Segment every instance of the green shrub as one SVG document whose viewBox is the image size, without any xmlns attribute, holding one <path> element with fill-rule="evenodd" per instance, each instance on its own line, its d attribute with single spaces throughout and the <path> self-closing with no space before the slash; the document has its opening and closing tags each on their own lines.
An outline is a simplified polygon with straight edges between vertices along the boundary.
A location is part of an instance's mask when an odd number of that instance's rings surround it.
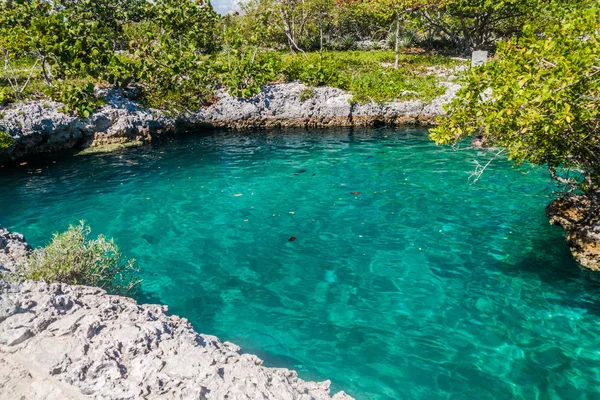
<svg viewBox="0 0 600 400">
<path fill-rule="evenodd" d="M 87 118 L 100 106 L 103 104 L 103 100 L 96 97 L 94 93 L 94 85 L 91 83 L 81 85 L 72 83 L 62 83 L 52 90 L 53 97 L 64 104 L 61 111 L 68 113 L 74 114 L 80 117 Z"/>
<path fill-rule="evenodd" d="M 14 139 L 9 134 L 5 132 L 0 130 L 0 151 L 6 150 L 7 149 L 15 143 Z"/>
<path fill-rule="evenodd" d="M 310 86 L 306 87 L 300 92 L 300 101 L 303 102 L 304 102 L 313 98 L 314 98 L 315 94 L 315 88 Z"/>
<path fill-rule="evenodd" d="M 313 54 L 308 54 L 308 60 L 298 56 L 292 57 L 288 57 L 283 65 L 282 71 L 287 81 L 291 81 L 298 80 L 311 86 L 322 86 L 327 85 L 337 87 L 343 89 L 347 89 L 349 85 L 348 73 L 346 73 L 347 65 L 343 63 L 340 59 L 327 55 Z"/>
<path fill-rule="evenodd" d="M 271 82 L 279 75 L 281 61 L 280 56 L 274 52 L 260 52 L 242 48 L 234 54 L 227 57 L 228 62 L 216 62 L 215 65 L 220 77 L 221 82 L 227 87 L 229 93 L 233 96 L 243 98 L 249 98 L 261 92 L 262 86 Z"/>
<path fill-rule="evenodd" d="M 135 276 L 138 270 L 134 260 L 125 258 L 119 251 L 117 246 L 112 239 L 107 239 L 101 234 L 95 239 L 90 239 L 90 228 L 81 221 L 79 225 L 72 226 L 64 233 L 55 233 L 52 240 L 47 246 L 33 251 L 28 257 L 18 274 L 20 278 L 31 280 L 93 286 L 103 288 L 110 292 L 121 294 L 130 294 L 139 286 L 140 282 Z"/>
</svg>

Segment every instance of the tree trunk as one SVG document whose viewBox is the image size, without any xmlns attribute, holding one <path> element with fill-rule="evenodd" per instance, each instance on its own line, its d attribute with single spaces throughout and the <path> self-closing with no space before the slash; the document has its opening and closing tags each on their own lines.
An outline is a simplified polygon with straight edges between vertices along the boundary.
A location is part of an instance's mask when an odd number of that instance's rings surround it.
<svg viewBox="0 0 600 400">
<path fill-rule="evenodd" d="M 396 20 L 396 27 L 395 48 L 395 56 L 394 69 L 398 69 L 399 67 L 399 55 L 400 25 L 400 17 L 398 13 Z"/>
<path fill-rule="evenodd" d="M 322 13 L 320 10 L 319 15 L 319 20 L 320 38 L 320 50 L 322 53 L 323 49 L 323 30 L 322 17 Z"/>
<path fill-rule="evenodd" d="M 465 21 L 462 15 L 459 19 L 461 25 L 461 29 L 463 33 L 464 42 L 463 44 L 464 46 L 463 51 L 465 55 L 468 55 L 471 51 L 471 41 L 472 43 L 471 35 Z"/>
</svg>

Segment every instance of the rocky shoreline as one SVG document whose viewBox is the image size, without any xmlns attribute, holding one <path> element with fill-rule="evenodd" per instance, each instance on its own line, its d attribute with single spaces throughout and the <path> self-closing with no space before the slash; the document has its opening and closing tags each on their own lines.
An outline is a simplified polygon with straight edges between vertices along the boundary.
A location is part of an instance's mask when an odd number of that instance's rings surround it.
<svg viewBox="0 0 600 400">
<path fill-rule="evenodd" d="M 596 272 L 600 271 L 600 216 L 596 207 L 592 207 L 590 203 L 590 197 L 573 195 L 566 197 L 557 199 L 548 206 L 546 212 L 551 224 L 563 227 L 567 233 L 567 242 L 571 252 L 576 261 L 582 266 L 588 269 Z"/>
<path fill-rule="evenodd" d="M 266 368 L 258 357 L 243 353 L 239 347 L 229 342 L 221 342 L 217 337 L 196 333 L 187 319 L 167 315 L 167 307 L 158 305 L 138 305 L 133 299 L 110 295 L 98 288 L 31 282 L 14 283 L 0 279 L 0 399 L 159 399 L 288 399 L 293 400 L 352 399 L 342 391 L 330 397 L 330 382 L 309 382 L 301 380 L 295 371 L 279 368 Z M 13 270 L 30 249 L 23 237 L 0 228 L 0 270 Z"/>
<path fill-rule="evenodd" d="M 231 128 L 236 129 L 294 127 L 336 127 L 385 125 L 431 125 L 439 115 L 446 115 L 443 106 L 453 99 L 460 86 L 449 82 L 443 84 L 446 88 L 445 94 L 428 102 L 418 100 L 398 101 L 381 104 L 372 102 L 364 104 L 351 103 L 352 94 L 330 87 L 309 88 L 298 82 L 265 86 L 260 94 L 248 100 L 233 97 L 224 91 L 217 92 L 218 101 L 196 112 L 173 115 L 160 110 L 147 109 L 113 89 L 104 93 L 106 104 L 87 119 L 83 119 L 60 112 L 62 103 L 45 101 L 18 103 L 0 110 L 0 131 L 7 132 L 16 142 L 0 157 L 0 161 L 22 159 L 38 154 L 70 149 L 80 149 L 112 144 L 139 143 L 147 141 L 158 135 L 186 131 L 203 127 Z M 310 96 L 305 96 L 308 89 Z"/>
</svg>

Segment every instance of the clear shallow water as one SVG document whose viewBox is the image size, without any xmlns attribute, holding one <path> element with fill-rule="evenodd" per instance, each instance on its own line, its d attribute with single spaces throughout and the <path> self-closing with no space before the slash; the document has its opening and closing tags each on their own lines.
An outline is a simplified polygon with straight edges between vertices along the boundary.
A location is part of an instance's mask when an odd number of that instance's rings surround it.
<svg viewBox="0 0 600 400">
<path fill-rule="evenodd" d="M 591 399 L 600 397 L 600 286 L 585 276 L 570 259 L 560 228 L 549 226 L 543 210 L 554 188 L 542 169 L 525 174 L 504 162 L 493 163 L 480 182 L 472 186 L 468 180 L 475 159 L 486 160 L 487 154 L 470 149 L 459 151 L 433 145 L 421 130 L 349 130 L 198 134 L 116 154 L 52 160 L 15 168 L 0 168 L 0 224 L 24 233 L 33 245 L 43 245 L 51 235 L 84 218 L 95 232 L 114 237 L 125 253 L 138 259 L 143 269 L 142 301 L 168 304 L 172 312 L 189 318 L 198 330 L 234 342 L 265 359 L 268 365 L 297 369 L 303 379 L 331 379 L 335 390 L 343 389 L 360 399 L 437 398 L 508 399 Z"/>
</svg>

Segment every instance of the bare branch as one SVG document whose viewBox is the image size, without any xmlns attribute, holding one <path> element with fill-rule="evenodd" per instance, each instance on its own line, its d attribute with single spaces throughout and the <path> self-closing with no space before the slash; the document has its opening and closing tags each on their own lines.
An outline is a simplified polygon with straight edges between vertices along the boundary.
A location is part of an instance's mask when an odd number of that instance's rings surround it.
<svg viewBox="0 0 600 400">
<path fill-rule="evenodd" d="M 474 184 L 478 181 L 485 171 L 493 161 L 497 159 L 497 158 L 506 150 L 502 149 L 495 154 L 493 158 L 489 160 L 486 164 L 482 166 L 477 160 L 474 161 L 475 165 L 475 169 L 469 177 L 469 181 L 473 178 L 474 178 L 472 182 L 470 183 Z"/>
</svg>

